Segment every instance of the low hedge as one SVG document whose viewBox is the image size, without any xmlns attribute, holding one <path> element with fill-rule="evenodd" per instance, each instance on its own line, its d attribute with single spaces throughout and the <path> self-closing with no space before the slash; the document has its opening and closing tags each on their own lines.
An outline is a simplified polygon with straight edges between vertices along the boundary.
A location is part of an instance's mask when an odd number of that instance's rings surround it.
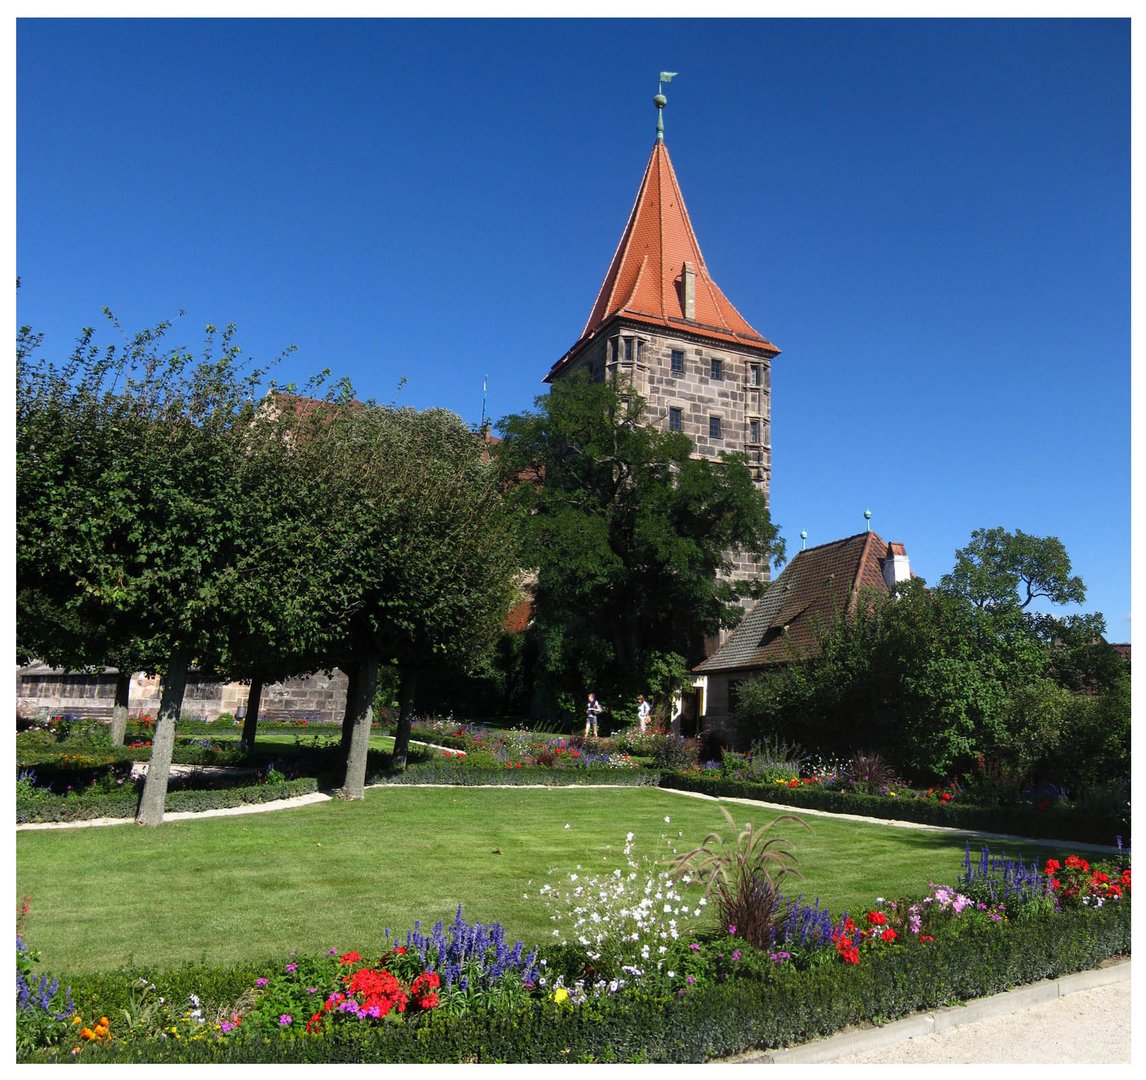
<svg viewBox="0 0 1146 1080">
<path fill-rule="evenodd" d="M 697 792 L 717 797 L 747 798 L 793 807 L 944 826 L 952 828 L 1020 836 L 1031 839 L 1052 839 L 1114 846 L 1119 835 L 1125 848 L 1130 846 L 1130 823 L 1116 816 L 1052 809 L 1042 812 L 1020 807 L 987 807 L 953 801 L 948 803 L 916 798 L 905 799 L 839 791 L 812 784 L 792 788 L 781 784 L 758 784 L 715 777 L 704 777 L 668 771 L 662 775 L 660 786 L 671 789 Z"/>
<path fill-rule="evenodd" d="M 543 766 L 500 767 L 472 765 L 455 759 L 435 758 L 411 767 L 402 772 L 381 772 L 368 778 L 370 783 L 393 784 L 436 784 L 460 786 L 564 786 L 587 785 L 657 786 L 660 780 L 659 774 L 640 769 L 603 767 L 598 768 L 570 767 L 551 768 Z"/>
<path fill-rule="evenodd" d="M 833 962 L 802 971 L 778 968 L 763 980 L 741 978 L 701 986 L 681 996 L 641 988 L 575 1008 L 538 1000 L 508 1012 L 478 1005 L 459 1017 L 432 1012 L 394 1024 L 346 1027 L 315 1035 L 265 1036 L 239 1031 L 219 1041 L 121 1041 L 84 1050 L 83 1060 L 113 1062 L 308 1063 L 702 1062 L 757 1049 L 775 1049 L 830 1035 L 851 1024 L 895 1019 L 915 1012 L 994 994 L 1019 985 L 1095 967 L 1130 950 L 1130 903 L 975 928 L 925 946 L 899 946 L 867 954 L 857 967 Z M 254 967 L 220 970 L 200 969 L 200 984 L 189 977 L 195 968 L 171 975 L 147 974 L 174 1000 L 194 992 L 207 999 L 206 986 L 227 1002 L 251 985 Z M 139 970 L 72 981 L 76 1007 L 85 1015 L 116 1014 L 129 1005 Z M 67 1049 L 42 1052 L 27 1060 L 52 1061 L 67 1056 Z"/>
<path fill-rule="evenodd" d="M 140 798 L 133 790 L 65 796 L 37 796 L 30 798 L 16 797 L 16 823 L 68 822 L 105 818 L 135 818 Z M 165 812 L 195 812 L 291 798 L 318 791 L 318 783 L 313 777 L 241 787 L 217 789 L 196 789 L 168 792 L 165 801 Z"/>
</svg>

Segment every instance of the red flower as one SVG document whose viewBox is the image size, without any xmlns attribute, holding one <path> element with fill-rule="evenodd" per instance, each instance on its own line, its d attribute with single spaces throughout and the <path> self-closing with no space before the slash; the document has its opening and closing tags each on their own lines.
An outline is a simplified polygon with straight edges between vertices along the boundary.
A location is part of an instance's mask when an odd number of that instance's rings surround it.
<svg viewBox="0 0 1146 1080">
<path fill-rule="evenodd" d="M 893 927 L 887 926 L 882 932 L 881 940 L 888 942 L 895 941 L 897 938 L 897 934 Z"/>
<path fill-rule="evenodd" d="M 888 921 L 886 914 L 876 911 L 872 911 L 867 914 L 867 921 L 870 926 L 883 926 L 887 925 Z"/>
<path fill-rule="evenodd" d="M 951 796 L 949 792 L 944 792 L 940 797 L 940 801 L 943 803 L 947 803 L 951 800 Z"/>
<path fill-rule="evenodd" d="M 1085 872 L 1089 872 L 1090 868 L 1088 862 L 1074 855 L 1066 857 L 1065 866 L 1072 869 L 1080 869 Z"/>
<path fill-rule="evenodd" d="M 339 964 L 344 966 L 359 962 L 363 959 L 357 951 L 351 951 L 341 955 L 339 959 Z"/>
<path fill-rule="evenodd" d="M 1044 867 L 1044 872 L 1048 875 L 1052 875 L 1056 872 L 1061 869 L 1061 863 L 1055 859 L 1048 859 Z"/>
<path fill-rule="evenodd" d="M 313 1014 L 307 1023 L 305 1028 L 306 1032 L 311 1033 L 319 1031 L 321 1027 L 322 1017 L 322 1012 L 320 1011 Z"/>
<path fill-rule="evenodd" d="M 1056 891 L 1061 888 L 1061 884 L 1055 877 L 1051 877 L 1049 881 L 1049 885 L 1052 891 Z"/>
<path fill-rule="evenodd" d="M 407 952 L 407 948 L 404 946 L 397 946 L 391 951 L 397 955 L 405 955 Z"/>
<path fill-rule="evenodd" d="M 836 947 L 839 954 L 844 962 L 850 964 L 859 964 L 859 952 L 857 947 L 848 939 L 841 937 L 837 942 Z"/>
<path fill-rule="evenodd" d="M 799 783 L 798 779 L 794 779 L 789 782 L 788 787 L 798 787 Z"/>
<path fill-rule="evenodd" d="M 934 937 L 927 935 L 919 935 L 918 941 L 922 943 L 933 942 L 935 941 Z"/>
<path fill-rule="evenodd" d="M 1114 883 L 1109 885 L 1109 895 L 1120 898 L 1122 895 L 1122 889 L 1118 884 Z"/>
</svg>

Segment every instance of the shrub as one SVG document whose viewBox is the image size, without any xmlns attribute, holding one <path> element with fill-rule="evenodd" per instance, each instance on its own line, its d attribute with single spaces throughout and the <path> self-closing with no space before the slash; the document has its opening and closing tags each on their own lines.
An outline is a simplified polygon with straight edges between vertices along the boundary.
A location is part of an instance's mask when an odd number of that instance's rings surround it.
<svg viewBox="0 0 1146 1080">
<path fill-rule="evenodd" d="M 872 794 L 883 794 L 895 783 L 893 770 L 879 754 L 860 751 L 853 755 L 845 770 L 845 776 L 848 782 L 861 792 Z"/>
<path fill-rule="evenodd" d="M 696 741 L 671 734 L 664 734 L 650 737 L 653 767 L 662 770 L 674 770 L 696 765 L 698 761 L 698 747 Z"/>
</svg>

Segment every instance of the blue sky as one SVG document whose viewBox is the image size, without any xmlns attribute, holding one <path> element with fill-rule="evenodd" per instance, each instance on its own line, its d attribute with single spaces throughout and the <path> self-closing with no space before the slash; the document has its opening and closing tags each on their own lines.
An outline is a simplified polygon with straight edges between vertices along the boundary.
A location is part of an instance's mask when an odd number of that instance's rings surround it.
<svg viewBox="0 0 1146 1080">
<path fill-rule="evenodd" d="M 915 572 L 935 582 L 975 528 L 996 525 L 1062 538 L 1090 593 L 1081 609 L 1105 614 L 1111 640 L 1130 640 L 1130 37 L 1129 20 L 267 20 L 23 20 L 16 29 L 17 314 L 62 354 L 107 305 L 130 330 L 185 312 L 172 340 L 197 346 L 205 325 L 235 323 L 245 355 L 264 362 L 297 345 L 276 375 L 283 382 L 326 368 L 350 377 L 361 396 L 481 418 L 483 376 L 493 419 L 531 407 L 547 370 L 579 336 L 617 243 L 654 140 L 657 72 L 680 72 L 667 88 L 666 140 L 710 273 L 749 322 L 783 350 L 773 367 L 773 513 L 793 555 L 806 528 L 810 546 L 863 530 L 866 507 L 880 536 L 905 542 Z"/>
</svg>

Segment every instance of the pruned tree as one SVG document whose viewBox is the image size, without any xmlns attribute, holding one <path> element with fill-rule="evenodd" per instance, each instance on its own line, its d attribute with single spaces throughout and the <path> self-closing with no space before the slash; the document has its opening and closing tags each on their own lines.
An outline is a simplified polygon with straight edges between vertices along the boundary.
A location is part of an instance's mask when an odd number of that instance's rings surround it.
<svg viewBox="0 0 1146 1080">
<path fill-rule="evenodd" d="M 238 510 L 251 472 L 266 463 L 262 456 L 247 454 L 264 368 L 244 368 L 231 326 L 220 332 L 208 326 L 201 357 L 164 341 L 172 324 L 165 322 L 102 349 L 94 345 L 94 331 L 86 331 L 68 361 L 56 362 L 41 354 L 42 340 L 23 330 L 17 349 L 18 638 L 24 650 L 42 652 L 53 659 L 94 664 L 109 656 L 129 656 L 133 665 L 161 677 L 161 701 L 147 777 L 136 820 L 142 825 L 161 823 L 177 722 L 190 665 L 217 657 L 225 644 L 226 615 L 237 581 L 245 539 Z M 62 627 L 75 651 L 53 653 L 49 640 Z"/>
</svg>

